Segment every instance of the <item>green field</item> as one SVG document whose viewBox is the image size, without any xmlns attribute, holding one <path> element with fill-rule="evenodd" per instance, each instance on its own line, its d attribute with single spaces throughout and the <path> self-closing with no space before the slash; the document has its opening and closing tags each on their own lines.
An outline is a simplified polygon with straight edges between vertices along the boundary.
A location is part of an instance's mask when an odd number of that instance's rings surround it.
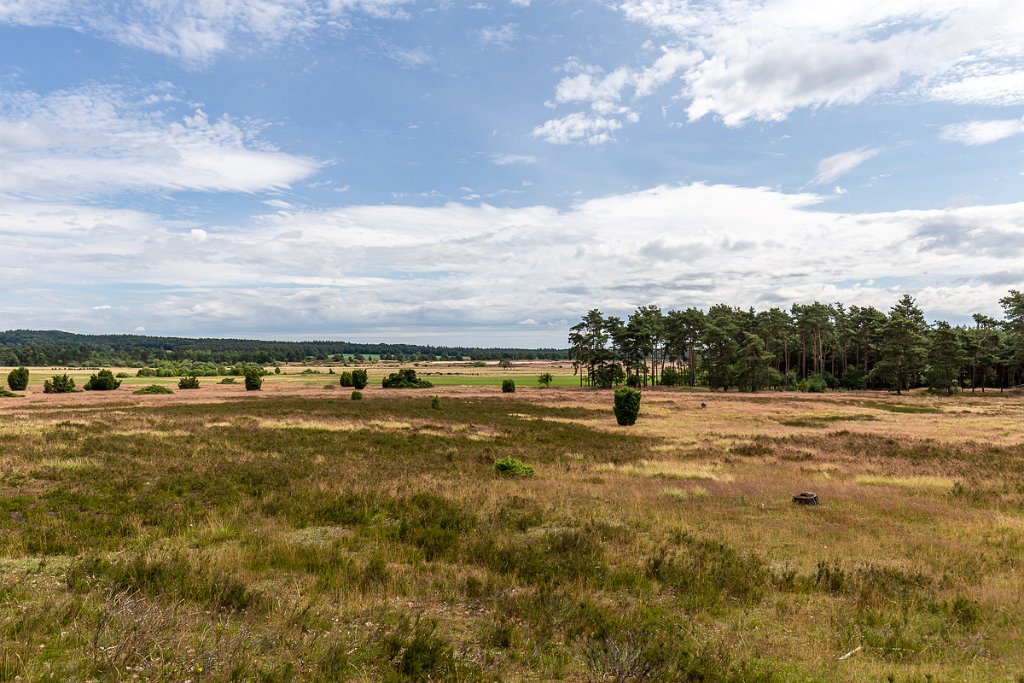
<svg viewBox="0 0 1024 683">
<path fill-rule="evenodd" d="M 555 389 L 499 397 L 376 390 L 359 402 L 338 394 L 308 397 L 250 394 L 211 404 L 202 388 L 183 403 L 135 406 L 123 388 L 116 404 L 1 399 L 0 514 L 0 680 L 528 680 L 961 681 L 1017 680 L 1024 672 L 1024 464 L 1018 399 L 757 395 L 646 391 L 640 420 L 634 428 L 615 427 L 608 392 Z M 494 467 L 504 457 L 535 467 L 533 477 L 501 476 Z M 821 507 L 794 506 L 789 497 L 808 488 L 822 495 Z"/>
</svg>

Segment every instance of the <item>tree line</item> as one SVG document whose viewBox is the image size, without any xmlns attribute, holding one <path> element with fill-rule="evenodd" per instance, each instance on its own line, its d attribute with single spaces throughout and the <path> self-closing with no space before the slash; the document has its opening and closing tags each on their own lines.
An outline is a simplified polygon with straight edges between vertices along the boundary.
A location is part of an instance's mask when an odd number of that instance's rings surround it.
<svg viewBox="0 0 1024 683">
<path fill-rule="evenodd" d="M 168 362 L 188 362 L 230 366 L 248 362 L 269 365 L 290 362 L 330 361 L 346 357 L 358 360 L 371 356 L 387 360 L 411 361 L 426 360 L 497 360 L 566 359 L 566 349 L 537 349 L 454 347 L 406 344 L 358 343 L 339 341 L 284 342 L 235 339 L 205 339 L 136 335 L 83 335 L 58 331 L 12 330 L 0 333 L 0 365 L 13 366 L 119 366 L 132 367 L 153 366 Z"/>
<path fill-rule="evenodd" d="M 924 386 L 941 393 L 992 388 L 1004 389 L 1020 384 L 1024 365 L 1024 293 L 1013 289 L 1000 301 L 1005 317 L 1001 320 L 975 313 L 971 325 L 951 325 L 943 320 L 929 324 L 912 296 L 905 295 L 886 313 L 873 307 L 845 306 L 841 303 L 794 304 L 789 310 L 776 307 L 761 311 L 717 304 L 706 311 L 694 308 L 664 312 L 656 305 L 641 306 L 625 320 L 593 309 L 569 330 L 569 354 L 582 385 L 607 388 L 624 383 L 635 386 L 655 384 L 699 386 L 725 390 L 793 389 L 820 392 L 827 388 L 904 390 Z"/>
</svg>

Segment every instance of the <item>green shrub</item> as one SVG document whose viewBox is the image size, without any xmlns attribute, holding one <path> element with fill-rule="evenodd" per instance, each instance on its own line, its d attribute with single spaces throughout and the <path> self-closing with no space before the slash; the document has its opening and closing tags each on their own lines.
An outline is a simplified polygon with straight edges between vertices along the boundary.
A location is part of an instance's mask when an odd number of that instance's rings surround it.
<svg viewBox="0 0 1024 683">
<path fill-rule="evenodd" d="M 436 623 L 417 620 L 412 624 L 404 617 L 395 629 L 378 640 L 380 651 L 380 659 L 391 663 L 399 678 L 388 677 L 383 680 L 410 681 L 455 680 L 458 670 L 453 647 L 445 638 L 438 633 Z"/>
<path fill-rule="evenodd" d="M 244 382 L 246 390 L 249 391 L 261 390 L 262 384 L 263 382 L 262 373 L 256 369 L 250 368 L 246 370 Z"/>
<path fill-rule="evenodd" d="M 352 371 L 352 384 L 355 389 L 364 389 L 368 383 L 368 372 L 364 369 L 357 369 Z"/>
<path fill-rule="evenodd" d="M 417 378 L 415 370 L 407 368 L 402 369 L 395 373 L 392 373 L 382 380 L 382 388 L 432 388 L 433 384 L 426 380 Z"/>
<path fill-rule="evenodd" d="M 504 476 L 511 476 L 528 477 L 533 475 L 535 471 L 533 466 L 524 463 L 514 458 L 508 457 L 503 457 L 495 461 L 494 469 L 497 473 Z"/>
<path fill-rule="evenodd" d="M 503 379 L 501 388 L 503 393 L 514 393 L 516 389 L 515 382 L 511 379 Z"/>
<path fill-rule="evenodd" d="M 153 384 L 139 389 L 133 392 L 134 394 L 139 395 L 173 394 L 173 391 L 165 386 Z"/>
<path fill-rule="evenodd" d="M 339 381 L 341 387 L 353 387 L 353 377 L 351 372 L 345 371 L 341 373 Z"/>
<path fill-rule="evenodd" d="M 635 424 L 640 410 L 641 396 L 641 392 L 629 387 L 623 387 L 616 390 L 614 394 L 614 413 L 618 424 L 623 426 Z"/>
<path fill-rule="evenodd" d="M 7 381 L 9 386 L 12 391 L 23 391 L 27 389 L 29 378 L 29 372 L 27 368 L 22 366 L 11 371 L 8 376 Z"/>
<path fill-rule="evenodd" d="M 179 379 L 178 385 L 180 389 L 200 389 L 200 382 L 198 377 L 194 376 L 186 376 Z"/>
<path fill-rule="evenodd" d="M 122 379 L 130 377 L 130 374 L 122 371 L 123 372 L 118 372 L 115 376 L 116 378 L 121 379 Z"/>
<path fill-rule="evenodd" d="M 660 379 L 660 384 L 666 386 L 677 386 L 685 384 L 686 378 L 685 373 L 674 368 L 667 368 L 662 371 Z"/>
<path fill-rule="evenodd" d="M 810 375 L 799 382 L 797 386 L 798 390 L 802 392 L 813 393 L 822 393 L 828 388 L 826 382 L 818 375 Z"/>
<path fill-rule="evenodd" d="M 550 373 L 542 373 L 538 378 L 538 383 L 548 388 L 549 388 L 554 379 L 553 375 Z"/>
<path fill-rule="evenodd" d="M 442 403 L 439 397 L 431 397 L 431 408 L 435 410 L 442 410 Z"/>
<path fill-rule="evenodd" d="M 116 379 L 110 370 L 102 370 L 95 374 L 91 375 L 90 379 L 84 386 L 84 390 L 104 391 L 118 389 L 122 381 Z"/>
<path fill-rule="evenodd" d="M 66 374 L 61 375 L 54 375 L 51 380 L 44 381 L 44 393 L 69 393 L 75 391 L 75 383 L 73 379 Z"/>
<path fill-rule="evenodd" d="M 363 393 L 359 390 L 353 390 L 351 396 L 351 400 L 362 400 L 363 396 Z"/>
<path fill-rule="evenodd" d="M 219 384 L 225 385 L 228 384 L 235 384 L 237 380 L 233 377 L 224 377 L 224 378 L 220 380 Z"/>
<path fill-rule="evenodd" d="M 0 387 L 0 398 L 4 398 L 23 397 L 23 394 L 17 394 Z"/>
</svg>

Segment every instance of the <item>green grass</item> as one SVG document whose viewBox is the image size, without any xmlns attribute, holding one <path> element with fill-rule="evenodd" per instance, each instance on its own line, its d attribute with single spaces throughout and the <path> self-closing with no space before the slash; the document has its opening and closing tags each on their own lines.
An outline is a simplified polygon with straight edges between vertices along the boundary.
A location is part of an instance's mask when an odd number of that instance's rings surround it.
<svg viewBox="0 0 1024 683">
<path fill-rule="evenodd" d="M 860 419 L 859 429 L 901 428 L 857 415 L 814 414 L 803 401 L 797 415 L 738 421 L 731 409 L 753 406 L 744 396 L 716 397 L 715 410 L 696 413 L 689 395 L 645 418 L 644 431 L 616 429 L 611 409 L 583 391 L 552 407 L 514 396 L 468 399 L 446 394 L 440 411 L 423 395 L 297 398 L 240 395 L 228 402 L 101 406 L 11 405 L 18 419 L 0 421 L 0 436 L 9 447 L 0 455 L 0 680 L 305 680 L 468 681 L 527 680 L 708 681 L 1011 680 L 1024 672 L 1024 619 L 1020 596 L 1024 560 L 1024 454 L 1018 445 L 803 428 Z M 817 508 L 792 506 L 789 497 L 812 483 L 824 502 Z M 495 462 L 536 466 L 531 477 L 497 477 Z"/>
</svg>

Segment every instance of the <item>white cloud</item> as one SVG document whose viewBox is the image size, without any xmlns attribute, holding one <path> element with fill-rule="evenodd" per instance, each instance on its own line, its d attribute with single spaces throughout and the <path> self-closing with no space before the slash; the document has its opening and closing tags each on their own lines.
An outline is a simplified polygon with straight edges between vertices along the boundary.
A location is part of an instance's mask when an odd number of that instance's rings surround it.
<svg viewBox="0 0 1024 683">
<path fill-rule="evenodd" d="M 384 335 L 391 329 L 424 340 L 430 330 L 446 329 L 464 343 L 472 343 L 486 329 L 505 329 L 506 342 L 563 343 L 566 331 L 527 321 L 572 320 L 595 306 L 614 313 L 652 302 L 667 308 L 718 303 L 762 307 L 817 300 L 835 300 L 888 308 L 904 290 L 917 294 L 927 311 L 998 313 L 998 300 L 1009 287 L 1024 287 L 1024 203 L 936 210 L 859 214 L 826 211 L 825 195 L 696 183 L 591 199 L 563 211 L 544 206 L 510 208 L 452 203 L 436 207 L 364 206 L 270 214 L 235 226 L 171 222 L 141 212 L 0 200 L 0 240 L 6 247 L 0 289 L 19 292 L 18 302 L 0 299 L 0 316 L 21 325 L 97 329 L 88 314 L 99 290 L 109 306 L 101 325 L 126 330 L 140 324 L 155 332 L 239 334 L 331 330 Z M 200 249 L 193 239 L 198 229 L 207 235 Z"/>
<path fill-rule="evenodd" d="M 944 126 L 940 132 L 940 138 L 946 141 L 959 143 L 970 146 L 984 145 L 1017 135 L 1024 134 L 1024 119 L 1011 119 L 1007 120 L 972 121 Z"/>
<path fill-rule="evenodd" d="M 598 116 L 590 116 L 578 112 L 559 119 L 552 119 L 537 127 L 532 131 L 531 135 L 553 144 L 561 144 L 582 143 L 592 145 L 599 145 L 611 141 L 613 132 L 622 128 L 622 123 L 616 119 Z"/>
<path fill-rule="evenodd" d="M 749 120 L 782 121 L 795 109 L 857 104 L 873 96 L 942 100 L 963 103 L 1010 105 L 1024 103 L 1024 71 L 1017 67 L 1024 56 L 1024 3 L 1001 0 L 892 0 L 888 2 L 848 2 L 844 0 L 712 0 L 698 4 L 673 0 L 621 0 L 616 4 L 626 18 L 649 26 L 664 43 L 662 56 L 644 70 L 620 66 L 597 78 L 592 71 L 564 78 L 556 87 L 555 103 L 591 102 L 597 113 L 608 114 L 632 86 L 635 100 L 646 97 L 678 76 L 682 85 L 676 93 L 688 102 L 687 116 L 692 121 L 712 114 L 729 126 L 738 126 Z"/>
<path fill-rule="evenodd" d="M 173 115 L 170 109 L 156 109 L 143 105 L 144 95 L 133 96 L 118 89 L 96 86 L 41 95 L 32 92 L 0 93 L 0 164 L 5 170 L 0 176 L 0 192 L 76 197 L 134 189 L 253 191 L 285 187 L 314 173 L 321 164 L 309 158 L 285 154 L 259 140 L 259 126 L 224 116 L 211 121 L 201 108 Z"/>
<path fill-rule="evenodd" d="M 203 65 L 227 50 L 242 50 L 301 37 L 318 28 L 343 29 L 350 14 L 361 13 L 380 18 L 403 18 L 408 16 L 403 7 L 412 0 L 328 0 L 316 2 L 301 0 L 136 0 L 130 2 L 108 3 L 72 0 L 17 0 L 0 4 L 0 23 L 34 26 L 60 26 L 96 35 L 121 44 L 169 56 L 195 66 Z"/>
<path fill-rule="evenodd" d="M 478 36 L 480 42 L 485 45 L 494 45 L 504 48 L 508 47 L 517 40 L 517 26 L 514 24 L 504 24 L 506 25 L 484 27 L 479 31 Z"/>
<path fill-rule="evenodd" d="M 823 159 L 817 164 L 817 174 L 811 184 L 817 185 L 823 185 L 831 183 L 881 152 L 881 148 L 860 148 L 839 153 Z"/>
<path fill-rule="evenodd" d="M 521 154 L 496 154 L 491 156 L 491 163 L 498 166 L 524 164 L 534 164 L 537 160 L 536 156 Z"/>
</svg>

